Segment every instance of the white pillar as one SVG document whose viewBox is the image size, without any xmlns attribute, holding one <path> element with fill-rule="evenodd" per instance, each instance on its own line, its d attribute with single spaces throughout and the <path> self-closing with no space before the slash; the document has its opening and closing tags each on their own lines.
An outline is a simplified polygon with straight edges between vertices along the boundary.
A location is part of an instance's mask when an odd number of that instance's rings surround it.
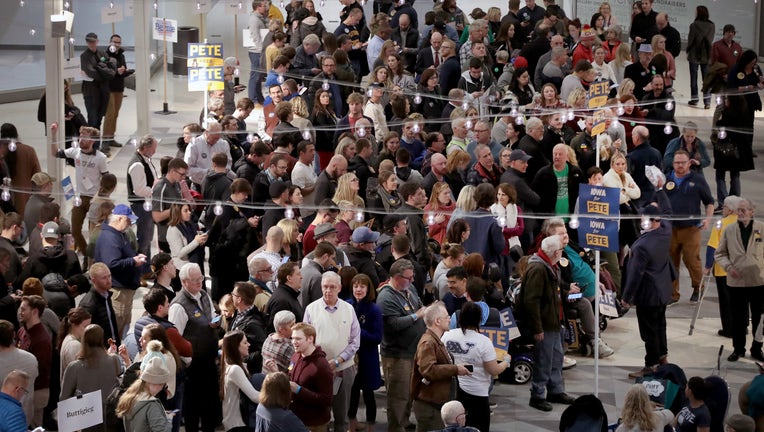
<svg viewBox="0 0 764 432">
<path fill-rule="evenodd" d="M 134 6 L 135 60 L 136 100 L 136 116 L 137 128 L 135 133 L 137 137 L 150 133 L 151 129 L 149 114 L 152 111 L 149 105 L 150 85 L 150 68 L 151 64 L 150 60 L 151 44 L 150 32 L 151 28 L 151 17 L 153 13 L 153 3 L 149 1 L 135 1 Z"/>
<path fill-rule="evenodd" d="M 64 85 L 62 77 L 63 73 L 63 37 L 51 37 L 51 15 L 61 14 L 63 10 L 63 0 L 45 0 L 44 18 L 45 66 L 46 117 L 48 130 L 45 154 L 47 161 L 47 173 L 61 181 L 62 165 L 61 160 L 51 155 L 51 147 L 53 143 L 58 143 L 60 148 L 64 148 L 65 129 L 64 124 Z M 55 122 L 60 126 L 55 134 L 50 133 L 49 125 L 53 124 Z M 54 193 L 57 201 L 62 204 L 62 195 Z M 60 185 L 53 190 L 60 192 Z"/>
</svg>

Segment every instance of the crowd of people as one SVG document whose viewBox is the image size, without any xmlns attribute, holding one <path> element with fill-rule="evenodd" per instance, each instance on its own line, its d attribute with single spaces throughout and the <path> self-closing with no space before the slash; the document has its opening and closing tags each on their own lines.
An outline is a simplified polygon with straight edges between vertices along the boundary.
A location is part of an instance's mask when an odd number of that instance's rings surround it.
<svg viewBox="0 0 764 432">
<path fill-rule="evenodd" d="M 676 62 L 682 43 L 666 14 L 652 10 L 653 0 L 635 1 L 628 37 L 606 1 L 592 17 L 569 18 L 554 1 L 509 0 L 506 15 L 498 6 L 465 14 L 453 0 L 437 1 L 421 23 L 411 0 L 374 1 L 371 17 L 357 0 L 343 0 L 339 26 L 330 33 L 311 0 L 291 0 L 284 14 L 268 1 L 254 0 L 250 17 L 248 96 L 238 96 L 237 58 L 225 59 L 225 90 L 211 92 L 198 121 L 183 126 L 176 155 L 153 160 L 159 141 L 149 134 L 137 140 L 125 173 L 110 173 L 108 146 L 120 147 L 114 136 L 127 70 L 119 35 L 112 35 L 108 51 L 99 49 L 97 35 L 90 33 L 81 59 L 86 119 L 66 93 L 65 143 L 53 143 L 50 155 L 73 162 L 75 195 L 71 215 L 64 215 L 52 194 L 55 179 L 41 170 L 34 150 L 21 142 L 13 124 L 1 126 L 0 169 L 14 186 L 4 188 L 0 257 L 1 280 L 11 288 L 0 299 L 0 406 L 6 407 L 0 429 L 14 432 L 52 424 L 57 401 L 100 389 L 104 405 L 104 423 L 87 430 L 168 431 L 213 431 L 221 422 L 226 431 L 373 431 L 376 418 L 375 390 L 385 385 L 388 431 L 490 431 L 493 380 L 511 365 L 510 355 L 500 359 L 480 327 L 500 327 L 499 310 L 512 307 L 523 335 L 535 346 L 530 406 L 545 412 L 576 400 L 565 391 L 562 370 L 575 364 L 576 355 L 612 356 L 614 349 L 595 336 L 594 301 L 599 292 L 615 292 L 622 315 L 634 305 L 645 350 L 645 366 L 630 377 L 650 375 L 667 362 L 666 309 L 681 299 L 678 272 L 682 261 L 691 276 L 690 302 L 698 302 L 703 276 L 713 273 L 720 293 L 721 336 L 733 338 L 732 362 L 746 355 L 749 320 L 753 337 L 749 355 L 763 362 L 761 330 L 764 245 L 751 201 L 741 197 L 740 172 L 753 169 L 753 123 L 764 84 L 754 51 L 741 48 L 729 23 L 717 42 L 707 8 L 697 5 L 686 50 L 690 68 L 690 106 L 716 104 L 711 139 L 705 143 L 695 122 L 678 125 L 675 118 L 677 81 Z M 620 189 L 619 252 L 602 252 L 604 267 L 597 281 L 591 251 L 580 244 L 576 228 L 580 184 Z M 674 420 L 680 430 L 706 430 L 711 416 L 701 409 L 707 388 L 690 379 L 687 412 L 646 414 L 643 390 L 630 389 L 623 414 L 625 430 L 656 430 Z M 605 132 L 592 133 L 599 121 L 587 101 L 591 84 L 606 82 L 611 92 L 603 107 Z M 114 202 L 117 177 L 126 179 L 128 202 Z M 579 351 L 565 351 L 567 337 L 580 326 Z M 717 187 L 715 198 L 703 174 L 713 161 Z M 713 230 L 702 265 L 700 243 L 702 230 Z M 253 130 L 246 122 L 257 106 L 264 120 Z M 143 302 L 144 314 L 133 317 L 135 298 Z M 363 395 L 365 426 L 357 416 Z M 722 213 L 722 222 L 712 226 L 712 215 Z M 729 428 L 746 423 L 735 417 Z"/>
</svg>

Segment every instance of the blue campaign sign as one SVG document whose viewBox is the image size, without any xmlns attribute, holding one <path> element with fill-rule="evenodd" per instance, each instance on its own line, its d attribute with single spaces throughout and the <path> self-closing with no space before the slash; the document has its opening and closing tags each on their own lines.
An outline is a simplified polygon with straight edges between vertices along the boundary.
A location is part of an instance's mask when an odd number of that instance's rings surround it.
<svg viewBox="0 0 764 432">
<path fill-rule="evenodd" d="M 616 188 L 611 188 L 582 184 L 579 190 L 579 226 L 578 230 L 580 245 L 584 247 L 604 251 L 610 251 L 617 252 L 619 248 L 618 239 L 618 223 L 616 219 L 619 215 L 619 203 L 620 191 Z M 613 217 L 613 219 L 605 219 L 597 216 Z"/>
</svg>

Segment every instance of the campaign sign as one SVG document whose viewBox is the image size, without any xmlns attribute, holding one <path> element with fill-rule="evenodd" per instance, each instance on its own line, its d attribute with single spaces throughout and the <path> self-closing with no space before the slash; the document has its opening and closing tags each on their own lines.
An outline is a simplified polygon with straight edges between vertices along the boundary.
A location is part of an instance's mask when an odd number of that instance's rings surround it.
<svg viewBox="0 0 764 432">
<path fill-rule="evenodd" d="M 59 402 L 57 410 L 58 430 L 61 432 L 72 432 L 103 423 L 103 409 L 101 395 L 101 390 L 66 399 Z"/>
<path fill-rule="evenodd" d="M 597 108 L 602 106 L 606 104 L 610 90 L 609 83 L 608 81 L 602 81 L 600 82 L 595 82 L 590 85 L 588 95 L 588 108 Z"/>
<path fill-rule="evenodd" d="M 221 65 L 220 67 L 211 67 L 189 68 L 188 73 L 188 91 L 224 90 L 224 69 Z"/>
<path fill-rule="evenodd" d="M 490 339 L 496 352 L 497 358 L 501 359 L 506 354 L 508 354 L 511 340 L 521 336 L 511 310 L 507 308 L 500 311 L 501 327 L 481 327 L 479 332 Z"/>
<path fill-rule="evenodd" d="M 156 17 L 152 19 L 153 36 L 151 37 L 155 40 L 177 43 L 177 32 L 178 24 L 176 20 L 173 20 Z"/>
<path fill-rule="evenodd" d="M 223 44 L 219 43 L 188 43 L 188 51 L 187 68 L 197 68 L 219 66 L 223 66 L 224 62 L 223 51 Z"/>
<path fill-rule="evenodd" d="M 616 305 L 616 293 L 612 291 L 605 291 L 600 297 L 599 309 L 601 314 L 609 317 L 616 318 L 618 317 L 618 311 Z"/>
<path fill-rule="evenodd" d="M 619 248 L 618 239 L 618 224 L 620 191 L 616 188 L 611 188 L 582 184 L 579 188 L 579 224 L 578 233 L 581 246 L 597 250 L 617 252 Z M 602 219 L 597 216 L 608 216 L 614 219 Z"/>
<path fill-rule="evenodd" d="M 227 0 L 225 4 L 225 14 L 231 16 L 240 14 L 244 14 L 248 13 L 247 8 L 247 2 L 239 0 Z"/>
<path fill-rule="evenodd" d="M 61 180 L 61 184 L 64 194 L 65 198 L 67 201 L 73 198 L 75 194 L 73 185 L 70 177 L 68 176 Z"/>
<path fill-rule="evenodd" d="M 595 137 L 600 134 L 604 133 L 606 130 L 606 118 L 608 113 L 604 110 L 598 110 L 594 112 L 593 119 L 593 125 L 592 127 L 591 136 Z"/>
</svg>

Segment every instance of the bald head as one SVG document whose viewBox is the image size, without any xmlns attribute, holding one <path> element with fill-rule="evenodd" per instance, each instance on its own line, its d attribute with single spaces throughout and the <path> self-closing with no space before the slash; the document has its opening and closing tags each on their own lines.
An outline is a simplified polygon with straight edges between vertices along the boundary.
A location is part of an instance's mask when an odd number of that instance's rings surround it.
<svg viewBox="0 0 764 432">
<path fill-rule="evenodd" d="M 664 12 L 662 13 L 658 13 L 656 17 L 656 25 L 660 31 L 661 30 L 662 30 L 668 25 L 669 19 L 668 15 Z"/>
<path fill-rule="evenodd" d="M 336 155 L 332 157 L 326 169 L 327 173 L 331 174 L 334 178 L 338 178 L 347 172 L 348 162 L 344 156 L 340 155 Z"/>
<path fill-rule="evenodd" d="M 550 46 L 553 48 L 559 47 L 563 47 L 564 45 L 564 40 L 562 36 L 560 35 L 553 35 L 550 41 Z"/>
<path fill-rule="evenodd" d="M 643 143 L 649 139 L 649 132 L 647 128 L 643 126 L 636 126 L 632 131 L 632 139 L 635 146 L 639 145 Z"/>
</svg>

